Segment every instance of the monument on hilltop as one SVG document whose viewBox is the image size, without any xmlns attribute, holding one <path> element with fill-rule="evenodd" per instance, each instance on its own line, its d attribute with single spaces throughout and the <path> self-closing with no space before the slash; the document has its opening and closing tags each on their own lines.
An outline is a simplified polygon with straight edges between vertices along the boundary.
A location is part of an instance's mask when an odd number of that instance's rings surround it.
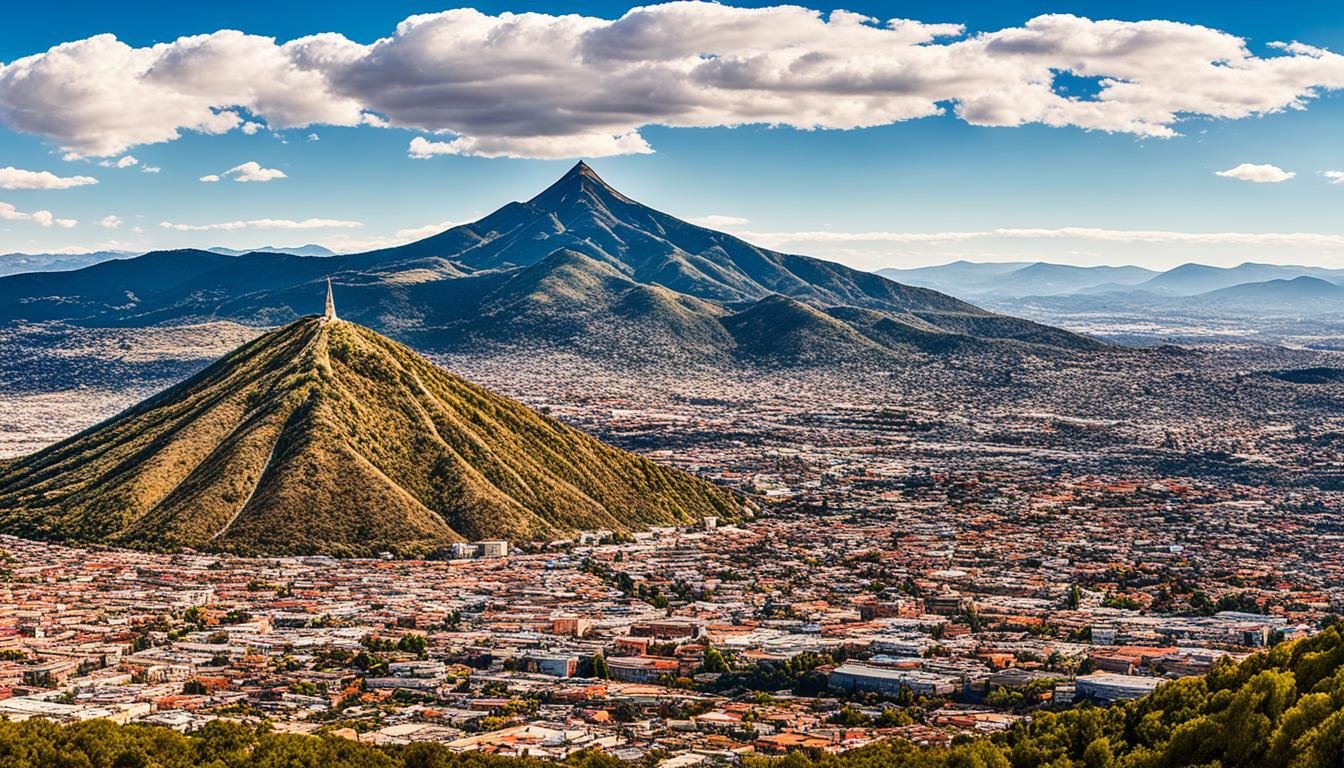
<svg viewBox="0 0 1344 768">
<path fill-rule="evenodd" d="M 323 319 L 324 322 L 335 322 L 338 318 L 335 310 L 331 279 L 327 277 L 327 290 L 325 308 Z"/>
</svg>

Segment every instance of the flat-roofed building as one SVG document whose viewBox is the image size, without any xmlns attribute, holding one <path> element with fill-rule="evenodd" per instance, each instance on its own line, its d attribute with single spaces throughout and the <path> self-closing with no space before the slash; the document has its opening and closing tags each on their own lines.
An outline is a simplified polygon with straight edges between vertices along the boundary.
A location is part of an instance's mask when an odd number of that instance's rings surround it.
<svg viewBox="0 0 1344 768">
<path fill-rule="evenodd" d="M 878 693 L 895 697 L 904 688 L 916 695 L 950 695 L 959 688 L 959 680 L 954 677 L 910 669 L 890 668 L 847 662 L 831 672 L 828 685 L 834 690 L 847 692 L 862 691 Z"/>
<path fill-rule="evenodd" d="M 507 541 L 483 541 L 479 543 L 480 549 L 480 556 L 484 558 L 496 558 L 507 557 L 509 550 L 509 545 Z"/>
<path fill-rule="evenodd" d="M 610 675 L 613 679 L 625 682 L 654 682 L 666 675 L 677 675 L 679 668 L 678 660 L 648 657 L 613 657 L 606 660 Z"/>
<path fill-rule="evenodd" d="M 524 666 L 527 670 L 556 677 L 572 677 L 576 673 L 579 661 L 577 655 L 533 653 L 524 656 Z"/>
<path fill-rule="evenodd" d="M 1151 692 L 1163 681 L 1159 678 L 1136 676 L 1100 672 L 1076 678 L 1075 683 L 1075 698 L 1105 703 L 1121 700 L 1141 698 Z"/>
</svg>

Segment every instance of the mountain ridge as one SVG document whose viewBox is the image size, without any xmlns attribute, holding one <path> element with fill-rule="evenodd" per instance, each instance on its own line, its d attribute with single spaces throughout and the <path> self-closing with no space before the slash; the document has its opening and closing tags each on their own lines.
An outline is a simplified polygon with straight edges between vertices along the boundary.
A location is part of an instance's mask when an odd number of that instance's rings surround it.
<svg viewBox="0 0 1344 768">
<path fill-rule="evenodd" d="M 255 325 L 278 325 L 298 318 L 331 276 L 342 289 L 346 316 L 424 348 L 451 350 L 495 344 L 574 348 L 623 362 L 675 358 L 720 364 L 797 365 L 802 357 L 771 354 L 772 346 L 748 343 L 732 330 L 750 325 L 728 319 L 773 295 L 786 296 L 846 324 L 853 315 L 864 322 L 826 340 L 835 354 L 806 364 L 836 365 L 852 356 L 884 365 L 902 364 L 913 355 L 942 354 L 969 348 L 1050 354 L 1100 349 L 1099 342 L 1061 330 L 995 314 L 937 291 L 905 285 L 835 263 L 762 249 L 734 236 L 695 225 L 634 201 L 605 183 L 589 165 L 581 163 L 526 202 L 510 202 L 484 217 L 406 245 L 351 255 L 313 257 L 252 253 L 229 257 L 197 251 L 176 251 L 185 267 L 174 281 L 132 266 L 104 274 L 90 287 L 74 272 L 70 278 L 51 275 L 26 282 L 0 279 L 0 321 L 59 320 L 76 324 L 108 325 L 167 324 L 225 319 Z M 844 307 L 882 314 L 898 333 L 873 333 L 878 318 L 836 310 Z M 975 345 L 945 344 L 948 334 L 975 337 Z M 831 323 L 814 317 L 808 327 L 825 334 Z"/>
<path fill-rule="evenodd" d="M 1198 295 L 1238 285 L 1307 276 L 1337 282 L 1344 278 L 1344 270 L 1301 265 L 1283 265 L 1247 262 L 1227 267 L 1188 262 L 1161 272 L 1131 265 L 1107 266 L 1080 266 L 1047 262 L 971 262 L 963 260 L 940 265 L 905 269 L 885 268 L 876 272 L 892 279 L 929 287 L 958 296 L 979 300 L 997 297 L 1019 298 L 1108 293 L 1139 293 L 1177 298 Z"/>
</svg>

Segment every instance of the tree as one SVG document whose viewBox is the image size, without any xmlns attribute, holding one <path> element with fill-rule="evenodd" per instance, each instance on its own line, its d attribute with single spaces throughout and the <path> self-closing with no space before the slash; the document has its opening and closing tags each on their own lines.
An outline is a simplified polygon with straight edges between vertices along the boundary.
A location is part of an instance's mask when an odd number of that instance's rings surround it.
<svg viewBox="0 0 1344 768">
<path fill-rule="evenodd" d="M 1086 768 L 1111 768 L 1114 764 L 1114 755 L 1109 740 L 1103 736 L 1095 739 L 1088 744 L 1083 754 L 1083 762 Z"/>
<path fill-rule="evenodd" d="M 701 668 L 704 672 L 713 673 L 724 673 L 729 671 L 729 666 L 723 653 L 712 646 L 707 645 L 704 656 L 704 660 Z"/>
<path fill-rule="evenodd" d="M 971 632 L 979 632 L 981 628 L 981 621 L 977 605 L 972 601 L 968 601 L 964 614 L 964 617 Z"/>
<path fill-rule="evenodd" d="M 877 726 L 886 728 L 904 726 L 914 723 L 914 718 L 904 708 L 890 707 L 884 707 L 877 721 Z"/>
<path fill-rule="evenodd" d="M 871 722 L 869 717 L 857 708 L 847 705 L 839 710 L 828 719 L 830 723 L 847 727 L 859 727 L 868 725 Z"/>
<path fill-rule="evenodd" d="M 1211 615 L 1217 611 L 1213 602 L 1207 594 L 1201 591 L 1194 591 L 1189 598 L 1190 609 L 1195 613 L 1201 615 Z"/>
<path fill-rule="evenodd" d="M 1066 600 L 1066 606 L 1071 609 L 1077 609 L 1081 602 L 1081 589 L 1075 582 L 1070 588 Z"/>
<path fill-rule="evenodd" d="M 600 679 L 609 679 L 610 675 L 610 671 L 603 653 L 599 651 L 592 656 L 593 676 Z"/>
<path fill-rule="evenodd" d="M 402 636 L 397 643 L 397 649 L 402 652 L 413 653 L 422 658 L 425 657 L 428 643 L 426 635 L 421 634 L 409 633 Z"/>
<path fill-rule="evenodd" d="M 198 680 L 193 678 L 186 681 L 183 685 L 182 691 L 184 695 L 204 695 L 208 693 L 204 685 Z"/>
</svg>

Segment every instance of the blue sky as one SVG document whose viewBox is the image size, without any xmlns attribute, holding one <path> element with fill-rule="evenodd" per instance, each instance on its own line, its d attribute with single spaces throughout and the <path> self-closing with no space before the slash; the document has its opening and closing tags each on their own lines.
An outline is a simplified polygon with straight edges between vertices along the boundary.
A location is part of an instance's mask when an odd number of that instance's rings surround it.
<svg viewBox="0 0 1344 768">
<path fill-rule="evenodd" d="M 56 88 L 9 95 L 0 69 L 0 168 L 94 178 L 98 182 L 58 189 L 22 182 L 0 189 L 0 251 L 325 243 L 344 251 L 405 240 L 442 224 L 477 218 L 510 200 L 528 198 L 594 147 L 592 134 L 638 133 L 634 155 L 603 149 L 590 162 L 611 184 L 639 200 L 685 218 L 702 219 L 774 247 L 832 258 L 867 268 L 935 263 L 959 258 L 1171 265 L 1192 259 L 1219 264 L 1253 260 L 1344 265 L 1344 185 L 1323 174 L 1344 170 L 1344 96 L 1331 54 L 1315 51 L 1304 83 L 1320 85 L 1304 108 L 1238 118 L 1183 114 L 1171 125 L 1107 131 L 1043 125 L 1030 113 L 1013 127 L 989 126 L 1017 108 L 998 104 L 989 118 L 961 116 L 947 100 L 940 115 L 883 120 L 870 115 L 886 110 L 820 98 L 797 102 L 799 111 L 817 108 L 821 122 L 843 123 L 857 112 L 874 127 L 808 130 L 786 126 L 738 125 L 746 97 L 733 90 L 679 113 L 667 122 L 706 127 L 667 127 L 654 118 L 574 117 L 574 126 L 553 129 L 554 107 L 529 111 L 537 91 L 509 91 L 517 76 L 484 91 L 501 102 L 489 118 L 460 118 L 477 95 L 432 93 L 433 116 L 382 96 L 368 78 L 388 77 L 388 93 L 403 85 L 404 69 L 369 67 L 353 113 L 341 105 L 315 107 L 323 115 L 371 113 L 394 127 L 374 127 L 336 116 L 284 128 L 271 96 L 248 106 L 208 103 L 214 113 L 233 109 L 239 124 L 269 125 L 254 132 L 179 130 L 175 140 L 140 143 L 124 117 L 159 109 L 131 96 L 116 117 L 90 105 L 88 114 L 115 123 L 96 135 L 62 122 Z M 0 61 L 8 62 L 105 32 L 134 49 L 225 29 L 287 41 L 322 32 L 338 32 L 353 46 L 371 46 L 409 16 L 459 7 L 453 4 L 401 3 L 316 5 L 304 9 L 280 3 L 181 4 L 149 2 L 131 8 L 71 2 L 50 10 L 26 6 L 0 29 Z M 1089 20 L 1161 20 L 1208 27 L 1246 39 L 1251 56 L 1267 60 L 1291 54 L 1267 46 L 1277 40 L 1344 52 L 1344 7 L 1334 4 L 1279 2 L 1271 15 L 1242 3 L 882 3 L 804 4 L 825 14 L 839 8 L 870 16 L 964 25 L 964 32 L 929 41 L 930 46 L 1019 27 L 1040 14 L 1071 13 Z M 508 10 L 618 19 L 630 6 L 613 3 L 491 2 L 471 6 L 489 17 Z M 1053 87 L 1083 100 L 1095 95 L 1094 79 L 1061 77 Z M 611 109 L 600 93 L 576 94 L 572 113 Z M 881 99 L 905 83 L 875 82 L 853 87 L 862 98 Z M 713 36 L 712 24 L 703 31 L 706 49 L 725 60 L 741 51 Z M 407 144 L 417 136 L 439 148 L 431 158 L 413 158 Z M 789 108 L 796 83 L 760 92 Z M 1211 85 L 1198 103 L 1228 102 L 1239 98 Z M 5 116 L 34 110 L 52 115 L 20 126 Z M 647 39 L 623 36 L 610 47 L 635 39 L 633 56 L 649 58 Z M 247 162 L 274 178 L 244 184 Z M 1177 74 L 1150 89 L 1181 90 L 1187 81 Z M 246 66 L 249 55 L 231 53 L 223 67 Z M 61 70 L 62 85 L 81 84 L 81 73 Z M 277 221 L 309 223 L 313 228 L 269 226 Z M 1244 164 L 1273 167 L 1224 174 Z M 1279 171 L 1295 174 L 1283 181 L 1263 181 Z M 1168 127 L 1181 135 L 1165 138 L 1150 135 Z M 145 118 L 173 123 L 167 111 Z M 1263 97 L 1277 99 L 1278 78 Z M 464 135 L 475 144 L 449 144 Z M 299 100 L 302 87 L 283 94 Z"/>
</svg>

